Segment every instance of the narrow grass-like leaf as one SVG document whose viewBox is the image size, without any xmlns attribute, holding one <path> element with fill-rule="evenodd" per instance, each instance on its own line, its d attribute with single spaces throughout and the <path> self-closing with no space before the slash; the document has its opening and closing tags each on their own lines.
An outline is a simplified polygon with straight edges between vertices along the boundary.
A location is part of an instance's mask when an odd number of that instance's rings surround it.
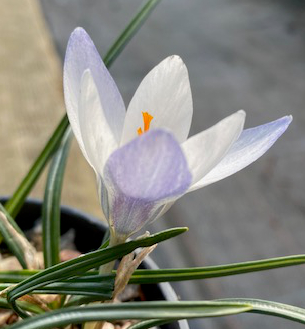
<svg viewBox="0 0 305 329">
<path fill-rule="evenodd" d="M 102 299 L 98 296 L 80 296 L 82 295 L 77 296 L 73 295 L 75 296 L 71 296 L 71 297 L 69 300 L 63 307 L 68 308 L 66 307 L 74 306 L 78 306 L 86 304 L 89 304 L 94 302 L 106 300 L 104 299 L 106 298 Z"/>
<path fill-rule="evenodd" d="M 42 215 L 43 237 L 43 245 L 44 263 L 46 268 L 59 263 L 60 259 L 60 215 L 61 193 L 64 174 L 68 154 L 71 142 L 72 132 L 70 127 L 66 132 L 63 138 L 60 146 L 56 152 L 52 160 L 49 171 L 45 191 Z"/>
<path fill-rule="evenodd" d="M 12 270 L 10 271 L 0 271 L 0 282 L 3 283 L 17 283 L 26 279 L 31 276 L 39 272 L 39 270 Z"/>
<path fill-rule="evenodd" d="M 158 327 L 165 324 L 171 323 L 174 320 L 168 320 L 152 319 L 154 320 L 149 320 L 141 321 L 128 327 L 128 329 L 146 329 Z"/>
<path fill-rule="evenodd" d="M 115 42 L 111 48 L 107 53 L 103 59 L 107 67 L 110 66 L 117 57 L 122 51 L 126 45 L 136 33 L 146 20 L 157 5 L 161 0 L 150 0 L 145 4 L 130 22 L 120 36 Z"/>
<path fill-rule="evenodd" d="M 12 254 L 17 258 L 22 267 L 26 269 L 27 265 L 25 259 L 23 250 L 19 244 L 15 242 L 15 238 L 13 237 L 12 230 L 15 230 L 14 229 L 8 221 L 4 213 L 0 212 L 0 231 L 3 238 Z M 16 231 L 15 232 L 16 234 L 20 234 Z"/>
<path fill-rule="evenodd" d="M 18 306 L 24 310 L 29 312 L 38 314 L 46 312 L 39 307 L 39 306 L 29 303 L 25 301 L 18 301 Z M 8 302 L 5 298 L 0 298 L 0 308 L 3 309 L 12 309 L 11 305 Z"/>
<path fill-rule="evenodd" d="M 110 248 L 102 249 L 88 253 L 77 258 L 55 265 L 44 270 L 21 282 L 7 293 L 9 303 L 12 303 L 16 311 L 22 316 L 28 316 L 16 308 L 15 301 L 16 299 L 34 290 L 51 283 L 79 275 L 89 270 L 124 256 L 139 247 L 147 247 L 160 242 L 174 237 L 188 230 L 185 228 L 175 228 L 160 232 L 145 238 L 133 241 L 130 241 Z"/>
<path fill-rule="evenodd" d="M 35 184 L 49 160 L 60 144 L 60 143 L 69 124 L 68 118 L 65 114 L 44 148 L 37 158 L 27 174 L 17 188 L 12 197 L 6 204 L 5 207 L 12 217 L 15 218 L 22 206 L 27 196 L 34 186 Z M 160 0 L 149 0 L 132 19 L 131 21 L 118 37 L 105 55 L 104 60 L 105 65 L 109 68 L 114 61 L 120 54 L 131 39 L 136 33 L 146 20 Z"/>
<path fill-rule="evenodd" d="M 37 254 L 34 248 L 29 242 L 24 235 L 19 233 L 10 222 L 7 217 L 4 213 L 0 211 L 0 231 L 8 247 L 12 253 L 17 259 L 23 268 L 38 268 Z"/>
<path fill-rule="evenodd" d="M 90 276 L 80 277 L 57 282 L 53 283 L 34 291 L 34 293 L 59 294 L 79 295 L 98 298 L 100 300 L 110 299 L 111 298 L 114 287 L 115 274 L 111 274 L 109 275 L 99 275 L 99 277 L 94 277 L 92 280 Z"/>
<path fill-rule="evenodd" d="M 285 304 L 269 301 L 256 299 L 240 298 L 232 298 L 226 299 L 217 300 L 223 302 L 232 303 L 232 305 L 241 304 L 241 305 L 246 304 L 251 305 L 252 309 L 248 311 L 254 313 L 258 313 L 266 315 L 271 315 L 273 316 L 285 318 L 292 321 L 301 323 L 305 325 L 305 309 Z"/>
<path fill-rule="evenodd" d="M 193 268 L 173 269 L 141 270 L 136 270 L 132 276 L 129 282 L 137 284 L 168 282 L 201 279 L 205 279 L 219 277 L 234 275 L 280 268 L 305 264 L 305 255 L 291 255 L 293 256 L 278 257 L 269 259 L 229 264 L 224 265 Z M 0 282 L 8 282 L 17 283 L 39 272 L 34 270 L 30 271 L 26 269 L 21 271 L 0 271 Z M 99 277 L 98 272 L 90 272 L 90 279 L 94 281 L 94 276 Z"/>
<path fill-rule="evenodd" d="M 1 291 L 13 285 L 10 283 L 0 283 L 0 291 Z"/>
<path fill-rule="evenodd" d="M 200 302 L 196 301 L 184 302 L 156 302 L 124 303 L 119 305 L 107 304 L 87 306 L 82 308 L 76 307 L 71 307 L 50 312 L 30 318 L 9 327 L 12 329 L 44 329 L 63 326 L 73 323 L 79 323 L 93 321 L 128 319 L 150 320 L 155 318 L 159 323 L 168 320 L 172 320 L 223 316 L 245 312 L 257 313 L 279 317 L 305 324 L 305 310 L 300 308 L 285 304 L 262 300 L 241 298 L 225 299 L 208 302 Z M 148 328 L 147 323 L 153 324 L 147 321 L 146 326 L 142 327 L 138 324 L 135 328 L 140 329 Z"/>
<path fill-rule="evenodd" d="M 93 297 L 97 298 L 100 300 L 112 299 L 111 298 L 114 286 L 114 278 L 111 282 L 107 281 L 103 282 L 96 283 L 98 282 L 89 283 L 91 282 L 83 283 L 54 283 L 40 289 L 34 291 L 35 294 L 51 294 L 74 295 L 79 295 Z"/>
<path fill-rule="evenodd" d="M 0 203 L 0 211 L 4 213 L 6 217 L 9 222 L 14 228 L 17 232 L 24 236 L 24 233 L 23 232 L 16 222 L 11 216 L 10 214 L 4 206 Z"/>
<path fill-rule="evenodd" d="M 53 311 L 21 321 L 8 328 L 13 329 L 45 329 L 65 326 L 69 324 L 84 323 L 84 322 L 95 321 L 129 319 L 152 319 L 156 318 L 163 319 L 185 319 L 223 316 L 245 312 L 251 310 L 251 306 L 239 304 L 234 305 L 221 302 L 200 302 L 196 301 L 184 302 L 163 302 L 144 302 L 138 303 L 134 302 L 118 304 L 105 304 L 93 305 L 82 307 L 72 307 Z"/>
<path fill-rule="evenodd" d="M 266 270 L 297 265 L 305 264 L 305 255 L 294 255 L 292 256 L 281 257 L 262 260 L 252 261 L 237 263 L 215 266 L 187 268 L 183 269 L 169 269 L 147 270 L 136 270 L 131 278 L 130 283 L 139 283 L 137 284 L 180 281 L 221 277 Z"/>
<path fill-rule="evenodd" d="M 21 208 L 23 204 L 25 199 L 35 184 L 47 163 L 59 145 L 62 138 L 69 124 L 66 114 L 62 119 L 49 140 L 42 151 L 37 158 L 27 174 L 19 185 L 11 198 L 5 205 L 5 207 L 12 217 L 15 218 Z"/>
<path fill-rule="evenodd" d="M 101 300 L 110 299 L 112 295 L 114 287 L 115 274 L 109 275 L 99 275 L 93 278 L 89 277 L 83 277 L 52 283 L 44 287 L 38 288 L 31 292 L 33 294 L 51 294 L 74 295 L 79 295 L 92 297 Z M 0 291 L 12 286 L 12 283 L 0 283 Z"/>
<path fill-rule="evenodd" d="M 266 315 L 270 315 L 278 317 L 286 318 L 286 319 L 305 324 L 305 309 L 304 309 L 289 305 L 270 301 L 254 299 L 242 298 L 232 298 L 228 299 L 224 299 L 216 300 L 222 302 L 231 303 L 234 305 L 239 304 L 243 305 L 247 304 L 252 306 L 252 309 L 247 312 L 258 313 Z M 163 324 L 168 323 L 168 321 L 158 319 L 156 320 L 152 320 L 142 321 L 136 324 L 129 327 L 129 329 L 146 329 Z"/>
</svg>

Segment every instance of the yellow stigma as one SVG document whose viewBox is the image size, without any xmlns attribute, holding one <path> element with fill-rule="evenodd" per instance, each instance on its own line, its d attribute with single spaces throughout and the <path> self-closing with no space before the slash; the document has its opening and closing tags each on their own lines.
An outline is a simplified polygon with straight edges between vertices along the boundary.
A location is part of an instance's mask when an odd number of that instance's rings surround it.
<svg viewBox="0 0 305 329">
<path fill-rule="evenodd" d="M 144 132 L 147 132 L 149 130 L 150 126 L 150 122 L 152 121 L 153 117 L 154 116 L 152 116 L 147 112 L 142 112 L 144 125 Z M 143 132 L 141 127 L 140 128 L 139 127 L 137 131 L 139 136 L 140 135 L 143 133 Z"/>
</svg>

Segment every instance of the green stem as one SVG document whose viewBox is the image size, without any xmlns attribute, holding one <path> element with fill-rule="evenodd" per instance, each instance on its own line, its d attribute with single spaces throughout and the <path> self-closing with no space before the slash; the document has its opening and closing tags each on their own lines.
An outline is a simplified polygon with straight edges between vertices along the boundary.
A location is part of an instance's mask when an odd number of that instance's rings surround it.
<svg viewBox="0 0 305 329">
<path fill-rule="evenodd" d="M 111 262 L 101 265 L 99 269 L 99 273 L 100 275 L 107 274 L 111 274 L 114 268 L 116 260 L 111 261 Z M 126 239 L 118 238 L 114 235 L 113 230 L 109 230 L 110 234 L 110 238 L 108 247 L 107 248 L 113 247 L 120 244 L 125 243 Z"/>
</svg>

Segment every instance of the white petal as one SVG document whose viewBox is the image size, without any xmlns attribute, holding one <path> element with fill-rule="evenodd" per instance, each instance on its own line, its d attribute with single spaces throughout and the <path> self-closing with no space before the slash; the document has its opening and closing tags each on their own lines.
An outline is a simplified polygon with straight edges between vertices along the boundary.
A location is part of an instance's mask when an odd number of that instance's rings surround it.
<svg viewBox="0 0 305 329">
<path fill-rule="evenodd" d="M 190 128 L 193 110 L 192 99 L 187 69 L 180 57 L 176 56 L 171 56 L 164 60 L 147 74 L 141 83 L 130 103 L 126 114 L 121 142 L 121 145 L 126 143 L 136 137 L 138 128 L 143 128 L 143 121 L 142 112 L 147 112 L 154 117 L 151 123 L 151 128 L 167 128 L 172 132 L 178 142 L 182 142 L 187 138 Z"/>
<path fill-rule="evenodd" d="M 118 143 L 120 141 L 125 115 L 125 107 L 121 96 L 115 83 L 97 51 L 96 47 L 84 29 L 80 28 L 76 28 L 70 36 L 67 48 L 64 65 L 64 90 L 65 102 L 70 123 L 81 148 L 84 154 L 84 147 L 80 135 L 80 131 L 78 113 L 78 103 L 80 91 L 81 79 L 83 74 L 86 69 L 90 69 L 99 94 L 100 100 L 103 106 L 106 118 Z"/>
<path fill-rule="evenodd" d="M 189 190 L 194 190 L 209 185 L 233 174 L 244 168 L 255 161 L 265 153 L 285 131 L 291 122 L 292 120 L 292 116 L 286 116 L 275 121 L 250 129 L 244 130 L 237 141 L 233 145 L 222 161 L 203 178 Z"/>
<path fill-rule="evenodd" d="M 104 110 L 101 104 L 98 91 L 90 71 L 86 69 L 81 80 L 81 91 L 79 101 L 79 115 L 80 132 L 83 143 L 88 160 L 91 165 L 102 178 L 103 168 L 105 163 L 109 156 L 118 146 L 117 142 L 105 116 Z"/>
<path fill-rule="evenodd" d="M 232 145 L 238 138 L 243 129 L 245 118 L 245 112 L 241 110 L 227 117 L 210 128 L 190 138 L 182 144 L 182 148 L 186 156 L 191 173 L 193 178 L 192 185 L 196 183 L 205 175 L 217 164 L 220 162 Z"/>
</svg>

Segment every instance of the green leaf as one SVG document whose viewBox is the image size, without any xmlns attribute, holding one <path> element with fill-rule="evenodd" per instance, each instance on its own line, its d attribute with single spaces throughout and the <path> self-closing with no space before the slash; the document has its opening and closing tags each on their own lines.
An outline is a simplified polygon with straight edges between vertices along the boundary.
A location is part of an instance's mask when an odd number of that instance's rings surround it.
<svg viewBox="0 0 305 329">
<path fill-rule="evenodd" d="M 256 299 L 240 298 L 232 298 L 228 299 L 222 299 L 218 301 L 229 303 L 232 303 L 232 305 L 241 304 L 241 305 L 246 304 L 251 305 L 252 309 L 248 311 L 254 313 L 258 313 L 266 315 L 270 315 L 278 317 L 286 318 L 286 319 L 305 324 L 305 309 L 285 304 L 269 301 Z"/>
<path fill-rule="evenodd" d="M 61 209 L 60 211 L 62 185 L 63 181 L 67 158 L 71 143 L 72 132 L 70 127 L 66 132 L 62 140 L 61 144 L 52 160 L 48 175 L 45 191 L 45 193 L 42 214 L 43 238 L 43 245 L 44 263 L 46 268 L 59 263 L 60 259 L 60 221 Z"/>
<path fill-rule="evenodd" d="M 253 272 L 298 265 L 305 264 L 305 255 L 292 255 L 294 256 L 281 257 L 262 260 L 243 262 L 224 265 L 193 268 L 177 269 L 140 270 L 136 270 L 133 275 L 129 283 L 139 283 L 137 284 L 181 281 L 188 280 L 203 279 L 227 276 Z"/>
<path fill-rule="evenodd" d="M 183 319 L 211 317 L 221 316 L 235 314 L 251 310 L 251 306 L 239 304 L 234 305 L 221 302 L 200 302 L 196 301 L 182 302 L 136 302 L 117 304 L 101 304 L 82 307 L 73 307 L 57 310 L 33 317 L 17 323 L 9 327 L 11 329 L 44 329 L 65 326 L 69 324 L 83 323 L 90 321 L 95 321 L 129 319 L 152 319 L 156 318 L 163 319 Z"/>
<path fill-rule="evenodd" d="M 69 279 L 64 281 L 59 281 L 48 285 L 39 289 L 33 291 L 33 293 L 52 294 L 58 294 L 79 295 L 97 298 L 99 300 L 110 299 L 114 288 L 115 274 L 111 274 L 107 275 L 101 275 L 91 278 L 91 276 L 87 276 Z"/>
<path fill-rule="evenodd" d="M 94 302 L 106 300 L 105 298 L 103 299 L 100 298 L 100 296 L 84 296 L 78 295 L 80 296 L 73 295 L 75 296 L 71 296 L 71 297 L 68 301 L 63 307 L 78 306 L 86 304 L 89 304 Z"/>
<path fill-rule="evenodd" d="M 289 256 L 253 261 L 223 265 L 193 268 L 176 269 L 136 270 L 130 279 L 129 283 L 139 284 L 180 281 L 211 278 L 227 276 L 267 270 L 284 267 L 300 265 L 305 263 L 305 255 L 295 255 Z M 22 271 L 0 271 L 0 282 L 8 282 L 17 283 L 32 275 L 36 274 L 39 271 L 32 271 L 24 270 Z M 92 278 L 95 274 L 98 277 L 97 271 L 90 273 Z"/>
<path fill-rule="evenodd" d="M 51 294 L 74 295 L 79 295 L 92 297 L 98 300 L 103 300 L 111 298 L 114 287 L 115 274 L 108 275 L 99 275 L 92 278 L 90 276 L 86 277 L 82 277 L 68 280 L 59 281 L 37 289 L 36 289 L 30 293 L 34 294 Z M 0 291 L 12 286 L 12 283 L 0 283 Z"/>
<path fill-rule="evenodd" d="M 166 320 L 155 319 L 151 320 L 141 321 L 135 324 L 128 327 L 128 329 L 146 329 L 154 327 L 158 327 L 162 325 L 167 324 L 172 322 L 172 320 Z"/>
<path fill-rule="evenodd" d="M 140 329 L 149 328 L 148 324 L 161 323 L 166 323 L 170 320 L 212 317 L 223 316 L 245 312 L 257 313 L 279 317 L 305 324 L 305 310 L 294 306 L 269 301 L 243 298 L 226 299 L 200 302 L 196 301 L 182 302 L 146 302 L 115 304 L 103 304 L 87 306 L 81 308 L 77 307 L 71 307 L 42 314 L 17 323 L 9 327 L 11 329 L 44 329 L 64 326 L 73 323 L 81 323 L 91 321 L 130 319 L 148 320 L 155 319 L 156 322 L 148 321 L 135 325 L 134 329 Z"/>
<path fill-rule="evenodd" d="M 20 233 L 20 231 L 15 229 L 15 227 L 11 223 L 12 220 L 9 220 L 5 213 L 0 210 L 0 231 L 3 238 L 12 254 L 15 256 L 23 268 L 31 267 L 32 264 L 28 264 L 29 259 L 33 260 L 35 257 L 35 251 L 34 249 L 27 240 L 24 235 Z M 4 207 L 1 205 L 1 210 Z M 28 258 L 27 255 L 32 256 Z"/>
<path fill-rule="evenodd" d="M 103 59 L 106 66 L 109 67 L 122 51 L 131 39 L 137 32 L 146 20 L 157 5 L 161 0 L 151 0 L 146 3 L 134 17 L 126 27 L 122 33 L 109 50 Z"/>
<path fill-rule="evenodd" d="M 3 283 L 3 282 L 8 283 L 17 283 L 39 272 L 39 270 L 12 270 L 10 271 L 0 271 L 0 282 Z"/>
<path fill-rule="evenodd" d="M 224 299 L 216 300 L 223 302 L 234 305 L 238 304 L 243 305 L 249 305 L 253 308 L 247 312 L 257 313 L 279 317 L 286 318 L 286 319 L 305 324 L 305 311 L 304 309 L 289 305 L 270 301 L 256 299 L 240 298 L 231 298 L 229 299 Z M 170 322 L 158 319 L 154 320 L 143 321 L 129 327 L 129 329 L 145 329 Z"/>
<path fill-rule="evenodd" d="M 79 275 L 87 271 L 96 267 L 107 263 L 124 256 L 139 247 L 147 247 L 168 239 L 172 238 L 188 230 L 187 228 L 176 228 L 172 229 L 166 230 L 142 239 L 127 242 L 110 248 L 102 249 L 83 255 L 80 257 L 55 265 L 44 270 L 19 283 L 19 284 L 9 291 L 7 295 L 8 300 L 19 314 L 23 317 L 27 315 L 15 305 L 15 300 L 20 297 L 34 290 L 51 283 Z"/>
<path fill-rule="evenodd" d="M 111 299 L 114 287 L 114 276 L 110 277 L 104 278 L 98 282 L 59 282 L 53 283 L 45 287 L 33 291 L 34 294 L 52 294 L 73 295 L 79 295 L 93 297 L 99 300 L 107 300 Z"/>
<path fill-rule="evenodd" d="M 24 233 L 23 232 L 16 222 L 11 216 L 10 214 L 2 204 L 0 202 L 0 211 L 4 213 L 7 218 L 7 219 L 14 229 L 19 233 L 24 236 Z"/>
<path fill-rule="evenodd" d="M 5 207 L 12 217 L 15 218 L 22 206 L 27 196 L 35 184 L 47 163 L 59 145 L 64 134 L 69 124 L 66 114 L 62 119 L 51 137 L 38 157 L 14 193 L 12 197 L 5 205 Z"/>
<path fill-rule="evenodd" d="M 34 313 L 40 314 L 46 312 L 44 311 L 39 307 L 38 306 L 25 301 L 19 301 L 17 302 L 19 307 L 29 312 Z M 5 298 L 0 298 L 0 308 L 3 309 L 9 309 L 13 308 L 11 306 Z"/>
<path fill-rule="evenodd" d="M 44 168 L 53 154 L 59 146 L 62 139 L 69 124 L 67 116 L 65 114 L 44 148 L 14 193 L 11 199 L 6 203 L 5 207 L 14 219 L 22 207 L 22 206 L 26 198 L 40 176 Z M 140 10 L 131 21 L 119 36 L 108 51 L 104 58 L 105 65 L 109 68 L 122 51 L 146 20 L 160 0 L 149 0 Z"/>
</svg>

